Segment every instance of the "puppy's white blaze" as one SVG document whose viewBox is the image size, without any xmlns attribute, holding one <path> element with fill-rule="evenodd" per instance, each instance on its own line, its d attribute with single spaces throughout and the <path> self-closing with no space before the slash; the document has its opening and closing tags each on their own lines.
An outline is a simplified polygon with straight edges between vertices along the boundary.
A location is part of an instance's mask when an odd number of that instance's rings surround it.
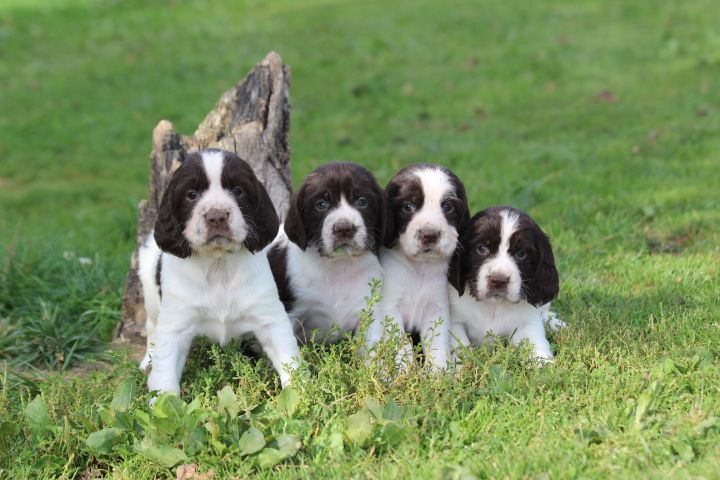
<svg viewBox="0 0 720 480">
<path fill-rule="evenodd" d="M 339 255 L 334 251 L 335 246 L 334 242 L 333 227 L 338 223 L 343 222 L 347 222 L 355 226 L 357 229 L 353 238 L 354 245 L 348 251 L 339 252 L 340 255 L 360 255 L 365 249 L 367 237 L 367 229 L 364 223 L 363 217 L 357 209 L 348 203 L 344 194 L 341 194 L 340 204 L 328 213 L 324 220 L 321 235 L 324 252 L 331 257 Z"/>
<path fill-rule="evenodd" d="M 488 284 L 490 276 L 497 275 L 507 276 L 509 280 L 506 297 L 511 302 L 519 302 L 521 298 L 522 279 L 520 271 L 516 263 L 509 252 L 510 244 L 510 239 L 517 229 L 519 218 L 517 214 L 505 210 L 500 213 L 501 221 L 501 227 L 500 242 L 497 254 L 488 261 L 483 264 L 478 273 L 477 283 L 478 295 L 481 299 L 486 298 L 489 292 Z"/>
<path fill-rule="evenodd" d="M 243 241 L 248 237 L 249 229 L 240 210 L 231 193 L 224 189 L 221 182 L 224 160 L 222 152 L 204 152 L 202 156 L 204 169 L 209 182 L 208 190 L 204 191 L 194 207 L 184 233 L 194 249 L 199 252 L 219 253 L 223 250 L 238 250 Z M 212 209 L 219 209 L 229 212 L 228 224 L 233 244 L 225 245 L 221 248 L 213 245 L 206 245 L 208 231 L 204 216 Z"/>
<path fill-rule="evenodd" d="M 437 168 L 423 168 L 412 172 L 421 182 L 424 197 L 423 204 L 410 221 L 405 231 L 399 238 L 400 247 L 411 256 L 419 255 L 422 247 L 419 237 L 419 231 L 424 228 L 432 228 L 440 231 L 440 239 L 437 244 L 435 252 L 437 257 L 449 257 L 454 251 L 457 243 L 458 233 L 456 228 L 448 223 L 446 218 L 442 211 L 442 202 L 453 190 L 453 185 L 445 172 Z"/>
</svg>

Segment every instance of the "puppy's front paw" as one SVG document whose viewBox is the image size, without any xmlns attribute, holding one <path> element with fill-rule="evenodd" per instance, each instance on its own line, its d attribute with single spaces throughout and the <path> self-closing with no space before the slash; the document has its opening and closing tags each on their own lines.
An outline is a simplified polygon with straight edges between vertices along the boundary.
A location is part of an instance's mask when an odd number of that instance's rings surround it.
<svg viewBox="0 0 720 480">
<path fill-rule="evenodd" d="M 149 369 L 151 362 L 151 358 L 149 353 L 146 353 L 144 357 L 140 363 L 139 368 L 143 373 L 147 374 L 149 373 Z"/>
<path fill-rule="evenodd" d="M 559 330 L 567 327 L 567 324 L 563 321 L 552 311 L 548 311 L 547 317 L 543 320 L 545 325 L 551 332 L 555 332 Z"/>
<path fill-rule="evenodd" d="M 404 342 L 402 346 L 399 349 L 395 359 L 397 369 L 399 374 L 403 374 L 408 372 L 411 367 L 415 362 L 415 356 L 412 345 L 408 342 Z"/>
<path fill-rule="evenodd" d="M 543 368 L 547 366 L 551 365 L 555 363 L 555 358 L 551 355 L 549 356 L 547 355 L 540 354 L 534 358 L 532 364 L 536 368 Z"/>
</svg>

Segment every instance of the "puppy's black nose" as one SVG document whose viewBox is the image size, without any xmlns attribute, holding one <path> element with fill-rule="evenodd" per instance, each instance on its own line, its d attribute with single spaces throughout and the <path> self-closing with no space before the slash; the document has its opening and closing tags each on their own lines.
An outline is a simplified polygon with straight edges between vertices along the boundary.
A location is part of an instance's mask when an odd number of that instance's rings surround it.
<svg viewBox="0 0 720 480">
<path fill-rule="evenodd" d="M 425 246 L 429 246 L 437 243 L 440 238 L 441 234 L 439 230 L 432 228 L 424 228 L 419 231 L 419 235 L 421 243 Z"/>
<path fill-rule="evenodd" d="M 491 275 L 488 279 L 489 286 L 493 289 L 499 290 L 507 287 L 509 283 L 509 276 L 500 274 L 494 274 L 496 275 Z"/>
<path fill-rule="evenodd" d="M 339 222 L 333 225 L 332 231 L 335 237 L 345 239 L 351 239 L 355 234 L 357 230 L 356 226 L 349 222 Z"/>
<path fill-rule="evenodd" d="M 210 209 L 204 216 L 206 222 L 208 226 L 213 227 L 221 227 L 227 224 L 229 213 L 228 211 L 219 209 Z"/>
</svg>

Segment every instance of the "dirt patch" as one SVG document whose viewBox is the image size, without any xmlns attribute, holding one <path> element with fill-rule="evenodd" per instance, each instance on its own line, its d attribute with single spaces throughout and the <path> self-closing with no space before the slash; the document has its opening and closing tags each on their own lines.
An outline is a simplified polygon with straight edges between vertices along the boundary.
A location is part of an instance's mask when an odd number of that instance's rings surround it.
<svg viewBox="0 0 720 480">
<path fill-rule="evenodd" d="M 699 228 L 693 226 L 689 226 L 666 235 L 658 235 L 657 233 L 649 231 L 645 233 L 647 247 L 652 254 L 681 254 L 695 242 L 700 234 Z"/>
</svg>

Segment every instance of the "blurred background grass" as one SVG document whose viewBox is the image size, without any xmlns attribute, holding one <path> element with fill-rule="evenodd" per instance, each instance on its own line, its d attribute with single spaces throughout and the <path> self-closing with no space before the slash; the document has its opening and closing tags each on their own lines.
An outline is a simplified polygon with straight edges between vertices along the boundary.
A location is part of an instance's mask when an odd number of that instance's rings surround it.
<svg viewBox="0 0 720 480">
<path fill-rule="evenodd" d="M 384 1 L 0 0 L 0 356 L 18 376 L 0 377 L 0 477 L 35 478 L 102 469 L 130 479 L 171 474 L 137 457 L 99 460 L 82 445 L 98 402 L 109 401 L 110 386 L 127 376 L 144 381 L 134 365 L 118 353 L 103 372 L 46 376 L 37 382 L 38 370 L 64 369 L 102 353 L 118 318 L 121 294 L 134 239 L 136 206 L 146 192 L 151 130 L 164 117 L 188 135 L 224 92 L 270 50 L 277 50 L 292 68 L 292 165 L 295 184 L 320 163 L 338 159 L 362 163 L 384 184 L 398 168 L 413 162 L 439 162 L 452 168 L 465 181 L 473 211 L 501 202 L 527 209 L 552 237 L 561 274 L 561 293 L 554 305 L 570 326 L 553 337 L 559 360 L 553 369 L 527 370 L 507 351 L 476 353 L 478 360 L 456 377 L 405 379 L 408 388 L 376 385 L 366 371 L 336 355 L 348 346 L 304 350 L 319 374 L 298 385 L 306 391 L 304 453 L 278 471 L 289 477 L 308 475 L 442 476 L 521 477 L 540 472 L 550 477 L 640 477 L 715 476 L 720 455 L 720 341 L 718 289 L 720 246 L 720 14 L 716 0 L 653 1 L 649 0 L 446 1 L 412 0 Z M 421 433 L 388 454 L 351 447 L 332 458 L 322 436 L 342 424 L 367 391 L 377 388 L 403 405 L 419 407 Z M 276 380 L 269 368 L 257 369 L 235 347 L 220 351 L 201 346 L 189 363 L 183 388 L 188 398 L 209 394 L 230 381 L 248 403 Z M 40 391 L 64 434 L 35 444 L 20 421 L 25 404 Z M 202 460 L 229 470 L 250 468 L 240 460 L 228 463 L 208 451 Z"/>
</svg>

